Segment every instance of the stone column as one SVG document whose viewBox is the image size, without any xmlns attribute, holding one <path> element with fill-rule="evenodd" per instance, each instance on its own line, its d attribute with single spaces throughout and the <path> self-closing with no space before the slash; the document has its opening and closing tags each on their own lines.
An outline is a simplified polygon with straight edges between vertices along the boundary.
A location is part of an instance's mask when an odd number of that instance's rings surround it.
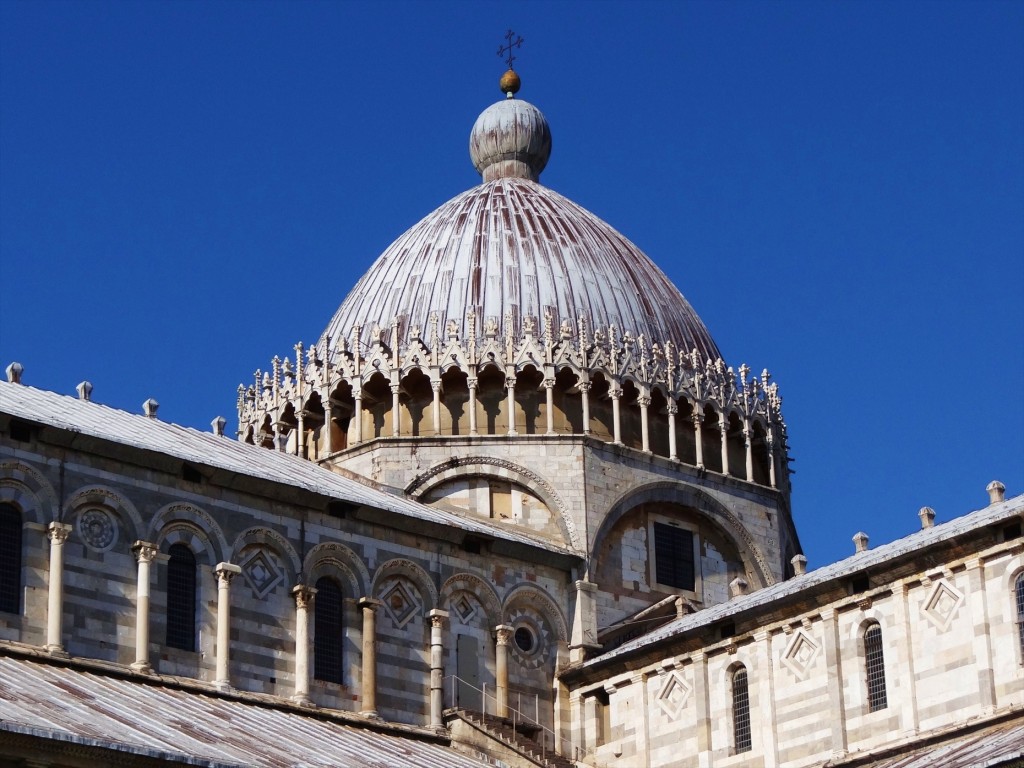
<svg viewBox="0 0 1024 768">
<path fill-rule="evenodd" d="M 382 604 L 379 600 L 365 597 L 359 600 L 358 604 L 362 611 L 362 708 L 359 714 L 374 718 L 378 717 L 376 706 L 376 652 L 375 619 L 376 611 Z"/>
<path fill-rule="evenodd" d="M 305 442 L 305 417 L 306 413 L 305 409 L 299 409 L 297 413 L 296 440 L 296 451 L 295 455 L 303 458 L 307 458 L 307 452 Z"/>
<path fill-rule="evenodd" d="M 324 422 L 323 429 L 325 430 L 323 441 L 325 455 L 329 455 L 334 452 L 333 441 L 333 431 L 332 404 L 326 394 L 322 399 L 324 406 Z"/>
<path fill-rule="evenodd" d="M 695 719 L 698 767 L 710 766 L 712 758 L 712 728 L 710 698 L 708 678 L 708 663 L 707 658 L 703 651 L 697 651 L 691 655 L 694 684 Z"/>
<path fill-rule="evenodd" d="M 597 640 L 596 595 L 598 584 L 584 580 L 575 580 L 576 598 L 569 650 L 571 663 L 578 663 L 584 661 L 587 652 L 597 650 L 600 646 Z"/>
<path fill-rule="evenodd" d="M 758 657 L 755 683 L 758 687 L 757 703 L 761 722 L 759 732 L 761 737 L 764 768 L 774 768 L 778 765 L 777 726 L 775 709 L 776 705 L 771 633 L 766 630 L 757 630 L 754 635 Z"/>
<path fill-rule="evenodd" d="M 829 698 L 829 710 L 826 716 L 831 726 L 831 754 L 833 758 L 841 758 L 847 754 L 847 742 L 845 708 L 843 693 L 843 678 L 841 665 L 838 615 L 833 608 L 827 608 L 821 611 L 827 681 L 826 686 Z"/>
<path fill-rule="evenodd" d="M 509 641 L 512 636 L 513 626 L 501 624 L 495 627 L 496 635 L 496 685 L 497 717 L 508 717 L 508 684 L 509 686 L 507 659 Z"/>
<path fill-rule="evenodd" d="M 551 435 L 555 434 L 554 423 L 554 408 L 553 393 L 555 382 L 555 378 L 546 378 L 543 383 L 546 391 L 546 415 L 547 429 L 546 434 Z"/>
<path fill-rule="evenodd" d="M 638 404 L 640 408 L 641 422 L 642 451 L 646 453 L 651 453 L 649 434 L 649 418 L 648 409 L 651 402 L 651 398 L 646 396 L 642 396 L 638 398 Z"/>
<path fill-rule="evenodd" d="M 354 410 L 353 414 L 354 426 L 354 444 L 360 444 L 363 440 L 362 405 L 362 396 L 361 383 L 357 383 L 354 389 Z"/>
<path fill-rule="evenodd" d="M 622 444 L 621 437 L 621 420 L 620 407 L 621 389 L 618 384 L 614 384 L 611 389 L 610 394 L 612 400 L 613 420 L 613 442 L 618 445 Z"/>
<path fill-rule="evenodd" d="M 667 405 L 669 440 L 669 459 L 678 461 L 678 455 L 676 429 L 676 415 L 678 411 L 678 407 L 675 401 L 670 398 Z"/>
<path fill-rule="evenodd" d="M 149 660 L 150 602 L 151 564 L 155 558 L 158 550 L 155 545 L 149 542 L 139 540 L 134 543 L 132 549 L 137 561 L 136 626 L 136 660 L 131 664 L 131 668 L 139 672 L 148 673 L 152 670 Z"/>
<path fill-rule="evenodd" d="M 969 609 L 973 631 L 973 655 L 978 673 L 978 697 L 983 715 L 989 715 L 995 711 L 997 701 L 996 698 L 993 657 L 991 643 L 990 622 L 987 609 L 984 566 L 980 558 L 975 556 L 965 562 L 969 590 L 966 602 Z"/>
<path fill-rule="evenodd" d="M 222 688 L 230 688 L 229 664 L 230 654 L 230 587 L 233 577 L 241 572 L 240 566 L 221 561 L 215 568 L 218 586 L 217 623 L 216 658 L 216 667 L 215 686 Z"/>
<path fill-rule="evenodd" d="M 898 706 L 902 731 L 905 736 L 912 737 L 918 735 L 919 721 L 917 708 L 916 685 L 917 676 L 915 668 L 916 654 L 921 648 L 915 649 L 914 637 L 911 619 L 910 590 L 905 581 L 893 585 L 892 595 L 894 599 L 897 640 L 892 645 L 895 651 L 897 667 L 900 671 L 899 686 L 894 692 L 899 692 Z"/>
<path fill-rule="evenodd" d="M 701 423 L 702 425 L 702 417 L 695 404 L 692 419 L 695 432 L 696 448 L 696 464 L 698 468 L 704 469 Z"/>
<path fill-rule="evenodd" d="M 777 488 L 776 469 L 776 464 L 774 450 L 773 428 L 769 426 L 767 435 L 768 449 L 769 477 L 770 487 L 774 489 Z"/>
<path fill-rule="evenodd" d="M 47 630 L 47 640 L 45 648 L 51 655 L 66 655 L 62 643 L 63 577 L 63 547 L 72 529 L 70 525 L 57 522 L 50 522 L 47 533 L 50 543 Z"/>
<path fill-rule="evenodd" d="M 433 609 L 428 614 L 431 624 L 431 636 L 430 659 L 431 666 L 430 689 L 430 727 L 437 729 L 443 729 L 443 703 L 444 661 L 443 634 L 444 624 L 449 616 L 447 611 Z"/>
<path fill-rule="evenodd" d="M 750 482 L 754 482 L 754 471 L 752 449 L 752 444 L 751 431 L 747 423 L 743 429 L 743 434 L 745 447 L 746 467 L 746 479 Z"/>
<path fill-rule="evenodd" d="M 392 398 L 392 433 L 393 437 L 400 437 L 400 432 L 401 415 L 400 412 L 400 384 L 391 384 Z"/>
<path fill-rule="evenodd" d="M 291 698 L 294 702 L 303 705 L 309 706 L 313 703 L 309 697 L 309 611 L 312 606 L 316 592 L 315 588 L 300 584 L 292 589 L 296 605 L 295 678 L 295 684 L 294 693 Z"/>
<path fill-rule="evenodd" d="M 476 377 L 469 377 L 467 381 L 469 393 L 468 410 L 469 408 L 469 433 L 472 437 L 478 435 L 477 414 L 477 397 L 476 393 L 477 385 L 477 381 Z"/>
<path fill-rule="evenodd" d="M 720 422 L 721 448 L 722 470 L 723 475 L 729 475 L 729 470 L 728 441 L 727 439 L 728 425 L 728 419 L 725 413 L 721 412 L 719 416 Z"/>
<path fill-rule="evenodd" d="M 583 435 L 589 435 L 591 432 L 589 424 L 590 423 L 589 393 L 591 386 L 590 382 L 581 382 L 578 386 L 581 393 L 582 407 Z"/>
<path fill-rule="evenodd" d="M 515 388 L 515 378 L 511 376 L 506 378 L 507 398 L 508 420 L 509 427 L 507 433 L 510 437 L 518 434 L 515 428 L 515 400 L 514 396 Z"/>
<path fill-rule="evenodd" d="M 434 430 L 435 435 L 441 435 L 441 418 L 440 395 L 442 384 L 440 380 L 431 382 L 433 398 L 432 403 L 432 410 Z"/>
</svg>

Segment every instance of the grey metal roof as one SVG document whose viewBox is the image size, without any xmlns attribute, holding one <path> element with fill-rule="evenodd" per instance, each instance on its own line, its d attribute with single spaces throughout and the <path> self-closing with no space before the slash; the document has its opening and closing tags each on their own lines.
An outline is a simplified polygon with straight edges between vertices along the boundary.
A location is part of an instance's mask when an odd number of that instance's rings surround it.
<svg viewBox="0 0 1024 768">
<path fill-rule="evenodd" d="M 412 501 L 321 467 L 315 463 L 295 456 L 119 410 L 103 405 L 0 380 L 0 411 L 15 417 L 149 451 L 153 451 L 182 460 L 309 491 L 329 498 L 371 507 L 400 515 L 551 551 L 566 552 L 565 548 L 501 527 Z"/>
<path fill-rule="evenodd" d="M 143 683 L 120 677 L 22 658 L 0 657 L 0 732 L 8 732 L 219 768 L 308 768 L 343 765 L 352 768 L 479 768 L 487 763 L 465 756 L 409 726 L 380 730 L 352 724 L 353 718 L 323 717 L 294 708 L 247 701 L 166 685 Z"/>
<path fill-rule="evenodd" d="M 866 762 L 854 755 L 848 760 L 839 760 L 825 764 L 838 768 L 849 763 L 854 763 L 861 768 L 960 768 L 995 768 L 999 766 L 1020 765 L 1019 761 L 1024 757 L 1024 724 L 1019 713 L 1016 719 L 984 730 L 900 755 Z"/>
<path fill-rule="evenodd" d="M 695 348 L 707 359 L 719 359 L 720 353 L 700 318 L 675 286 L 641 250 L 606 222 L 559 194 L 529 179 L 499 178 L 473 188 L 446 203 L 420 221 L 389 246 L 354 287 L 331 320 L 325 332 L 333 348 L 340 339 L 350 339 L 354 325 L 362 328 L 361 341 L 369 343 L 374 324 L 387 331 L 398 317 L 402 339 L 413 326 L 426 331 L 435 312 L 442 327 L 451 320 L 467 335 L 466 311 L 474 310 L 478 335 L 490 317 L 497 321 L 499 337 L 520 335 L 521 323 L 517 318 L 534 317 L 541 328 L 549 310 L 556 330 L 566 321 L 575 335 L 580 317 L 586 319 L 590 333 L 615 325 L 619 334 L 643 335 L 648 344 L 669 342 L 685 352 Z M 506 314 L 512 312 L 514 328 L 507 328 Z"/>
<path fill-rule="evenodd" d="M 949 541 L 963 534 L 1024 514 L 1024 493 L 929 529 L 924 529 L 890 543 L 855 554 L 845 559 L 807 573 L 679 618 L 604 654 L 585 661 L 584 667 L 598 666 L 618 657 L 639 651 L 650 645 L 755 608 L 766 614 L 772 610 L 772 604 L 796 596 L 800 592 L 839 578 L 846 577 L 871 569 L 879 568 L 889 561 L 937 543 Z"/>
</svg>

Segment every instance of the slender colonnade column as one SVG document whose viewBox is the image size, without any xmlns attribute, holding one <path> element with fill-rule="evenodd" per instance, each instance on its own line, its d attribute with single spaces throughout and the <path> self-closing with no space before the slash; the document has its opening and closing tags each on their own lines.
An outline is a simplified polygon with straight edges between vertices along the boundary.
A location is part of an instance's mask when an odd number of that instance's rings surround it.
<svg viewBox="0 0 1024 768">
<path fill-rule="evenodd" d="M 443 632 L 444 624 L 449 616 L 447 611 L 433 609 L 428 614 L 431 624 L 431 635 L 430 658 L 431 667 L 430 688 L 430 727 L 437 729 L 443 729 L 443 698 L 444 664 Z"/>
<path fill-rule="evenodd" d="M 515 400 L 514 396 L 515 386 L 515 377 L 506 377 L 508 419 L 508 430 L 507 435 L 514 436 L 518 434 L 515 428 Z"/>
<path fill-rule="evenodd" d="M 667 407 L 669 438 L 669 459 L 678 461 L 676 427 L 676 415 L 678 411 L 678 407 L 675 401 L 670 398 Z"/>
<path fill-rule="evenodd" d="M 136 610 L 136 661 L 130 665 L 136 671 L 147 673 L 151 671 L 151 666 L 149 661 L 150 601 L 151 565 L 158 551 L 155 545 L 149 542 L 138 540 L 132 547 L 132 551 L 135 555 L 138 564 L 137 575 Z"/>
<path fill-rule="evenodd" d="M 377 717 L 376 702 L 376 650 L 375 621 L 376 611 L 382 604 L 379 600 L 365 597 L 359 600 L 358 604 L 362 611 L 362 705 L 361 714 L 367 717 Z"/>
<path fill-rule="evenodd" d="M 478 432 L 476 407 L 477 407 L 477 377 L 469 377 L 467 380 L 469 396 L 468 406 L 469 412 L 469 432 L 471 436 L 476 436 Z"/>
<path fill-rule="evenodd" d="M 218 586 L 217 622 L 216 661 L 215 685 L 222 688 L 230 687 L 229 665 L 230 651 L 230 588 L 232 579 L 241 572 L 240 566 L 221 561 L 215 568 Z"/>
<path fill-rule="evenodd" d="M 292 589 L 296 604 L 296 637 L 295 660 L 295 689 L 291 700 L 303 705 L 311 705 L 313 701 L 309 697 L 309 611 L 312 606 L 316 592 L 315 588 L 300 584 Z"/>
<path fill-rule="evenodd" d="M 45 648 L 51 655 L 65 655 L 62 643 L 63 567 L 63 546 L 72 529 L 70 525 L 57 522 L 50 522 L 47 533 L 50 543 L 47 630 L 47 640 Z"/>
<path fill-rule="evenodd" d="M 512 635 L 513 627 L 509 625 L 499 625 L 495 627 L 496 633 L 496 685 L 497 717 L 508 717 L 508 671 L 507 658 L 509 641 Z"/>
</svg>

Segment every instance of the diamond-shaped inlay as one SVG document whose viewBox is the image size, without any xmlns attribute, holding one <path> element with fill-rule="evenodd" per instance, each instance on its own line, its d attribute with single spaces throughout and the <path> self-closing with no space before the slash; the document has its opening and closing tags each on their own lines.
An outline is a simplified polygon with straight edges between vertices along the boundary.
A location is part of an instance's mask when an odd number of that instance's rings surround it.
<svg viewBox="0 0 1024 768">
<path fill-rule="evenodd" d="M 259 550 L 241 566 L 244 577 L 257 598 L 262 599 L 274 589 L 283 579 L 283 575 L 264 551 Z"/>
<path fill-rule="evenodd" d="M 401 581 L 397 581 L 382 595 L 382 602 L 387 613 L 398 628 L 404 627 L 416 614 L 419 604 L 414 596 Z"/>
<path fill-rule="evenodd" d="M 463 624 L 469 624 L 476 612 L 475 606 L 472 603 L 465 595 L 460 595 L 454 603 L 452 607 L 456 615 Z"/>
<path fill-rule="evenodd" d="M 794 635 L 783 654 L 782 661 L 798 679 L 802 679 L 806 677 L 820 651 L 820 646 L 801 628 Z"/>
<path fill-rule="evenodd" d="M 943 578 L 935 584 L 924 605 L 923 611 L 928 620 L 941 631 L 947 630 L 964 599 L 963 595 Z"/>
<path fill-rule="evenodd" d="M 675 720 L 679 718 L 687 702 L 692 691 L 692 687 L 686 682 L 678 672 L 673 671 L 666 679 L 657 698 L 658 705 L 670 719 Z"/>
</svg>

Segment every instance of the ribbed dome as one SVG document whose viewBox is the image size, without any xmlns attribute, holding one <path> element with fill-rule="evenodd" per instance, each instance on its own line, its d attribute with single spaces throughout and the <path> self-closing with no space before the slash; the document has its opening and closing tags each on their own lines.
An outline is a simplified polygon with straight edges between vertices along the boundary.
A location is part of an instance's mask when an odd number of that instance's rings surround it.
<svg viewBox="0 0 1024 768">
<path fill-rule="evenodd" d="M 720 355 L 705 326 L 679 291 L 643 252 L 608 224 L 566 198 L 528 179 L 511 177 L 491 180 L 450 200 L 399 237 L 370 268 L 341 305 L 325 331 L 332 344 L 351 336 L 353 326 L 362 327 L 361 340 L 368 343 L 374 324 L 387 331 L 398 317 L 401 339 L 415 326 L 427 337 L 431 314 L 436 313 L 442 330 L 452 320 L 465 336 L 467 311 L 474 310 L 478 337 L 488 319 L 497 320 L 500 337 L 509 331 L 518 339 L 524 318 L 535 317 L 539 333 L 548 312 L 553 316 L 555 332 L 566 320 L 576 332 L 579 318 L 584 318 L 590 333 L 614 325 L 620 335 L 644 336 L 648 344 L 669 341 L 686 352 L 694 348 L 712 360 Z M 506 316 L 511 312 L 514 328 L 506 329 Z"/>
</svg>

